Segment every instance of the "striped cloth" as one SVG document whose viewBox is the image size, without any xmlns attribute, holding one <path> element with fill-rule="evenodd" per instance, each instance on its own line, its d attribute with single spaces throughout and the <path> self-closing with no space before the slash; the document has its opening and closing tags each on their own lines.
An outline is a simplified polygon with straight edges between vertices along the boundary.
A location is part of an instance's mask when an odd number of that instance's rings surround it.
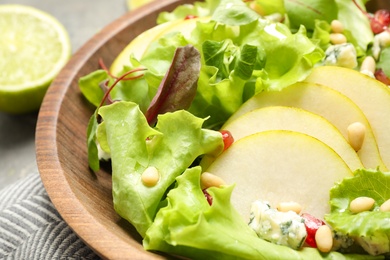
<svg viewBox="0 0 390 260">
<path fill-rule="evenodd" d="M 83 243 L 63 220 L 51 202 L 44 188 L 38 173 L 33 173 L 21 180 L 0 190 L 0 259 L 34 260 L 49 259 L 100 259 L 95 253 Z"/>
</svg>

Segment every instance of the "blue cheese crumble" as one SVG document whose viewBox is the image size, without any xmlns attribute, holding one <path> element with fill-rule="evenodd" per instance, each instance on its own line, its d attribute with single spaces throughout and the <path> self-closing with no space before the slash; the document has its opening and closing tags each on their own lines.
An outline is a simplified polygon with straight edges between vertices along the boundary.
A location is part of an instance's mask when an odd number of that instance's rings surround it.
<svg viewBox="0 0 390 260">
<path fill-rule="evenodd" d="M 349 236 L 333 230 L 333 246 L 332 251 L 347 252 L 350 247 L 353 246 L 354 242 L 354 239 Z"/>
<path fill-rule="evenodd" d="M 330 65 L 343 67 L 353 69 L 357 67 L 358 65 L 357 58 L 357 54 L 354 46 L 350 43 L 346 43 L 342 44 L 331 45 L 325 52 L 324 65 Z"/>
<path fill-rule="evenodd" d="M 255 201 L 252 205 L 251 209 L 249 226 L 256 232 L 259 237 L 272 243 L 287 246 L 296 249 L 301 248 L 307 236 L 307 234 L 303 218 L 293 211 L 283 212 L 278 211 L 270 207 L 269 203 L 261 201 Z"/>
<path fill-rule="evenodd" d="M 355 238 L 356 242 L 369 254 L 374 256 L 389 253 L 390 251 L 390 245 L 389 236 L 386 234 L 381 234 L 380 232 L 376 232 L 370 236 L 366 236 L 358 237 Z"/>
</svg>

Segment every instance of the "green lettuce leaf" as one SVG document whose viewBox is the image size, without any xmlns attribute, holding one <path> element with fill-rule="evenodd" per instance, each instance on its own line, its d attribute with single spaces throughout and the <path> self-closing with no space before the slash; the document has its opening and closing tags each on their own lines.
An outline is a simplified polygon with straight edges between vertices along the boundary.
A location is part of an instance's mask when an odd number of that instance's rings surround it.
<svg viewBox="0 0 390 260">
<path fill-rule="evenodd" d="M 306 78 L 314 64 L 320 61 L 324 55 L 322 50 L 306 36 L 306 31 L 302 26 L 295 35 L 283 24 L 273 24 L 254 15 L 252 10 L 239 0 L 225 2 L 217 7 L 214 13 L 216 21 L 196 21 L 196 27 L 188 38 L 178 32 L 169 33 L 151 43 L 139 61 L 130 56 L 130 65 L 125 66 L 123 73 L 137 67 L 143 67 L 147 69 L 141 79 L 119 82 L 110 94 L 111 100 L 120 100 L 136 102 L 140 105 L 141 111 L 145 112 L 171 64 L 176 48 L 192 44 L 202 54 L 201 69 L 196 97 L 188 110 L 196 116 L 202 118 L 211 117 L 205 123 L 205 128 L 218 128 L 248 99 L 256 93 L 262 91 L 279 90 L 291 84 Z M 107 77 L 106 72 L 100 72 L 86 76 L 79 88 L 91 90 L 83 91 L 93 93 L 96 97 L 89 98 L 96 104 L 102 95 L 102 91 L 97 83 Z M 238 16 L 233 15 L 237 10 L 241 10 Z M 230 18 L 225 18 L 226 12 L 231 14 Z M 110 78 L 109 85 L 114 81 Z"/>
<path fill-rule="evenodd" d="M 390 234 L 390 229 L 389 212 L 378 211 L 381 204 L 390 198 L 390 172 L 385 173 L 378 171 L 361 169 L 357 171 L 354 177 L 345 179 L 330 190 L 330 197 L 331 213 L 325 216 L 326 221 L 337 231 L 353 236 L 361 237 L 363 236 L 367 237 L 372 235 L 377 232 L 384 234 Z M 349 209 L 349 205 L 352 200 L 362 196 L 372 197 L 375 201 L 374 209 L 370 211 L 366 211 L 356 214 L 351 213 Z"/>
<path fill-rule="evenodd" d="M 218 5 L 216 9 L 213 13 L 211 19 L 220 23 L 232 26 L 239 26 L 251 23 L 255 21 L 260 18 L 260 15 L 250 8 L 241 0 L 224 0 Z"/>
<path fill-rule="evenodd" d="M 95 112 L 90 118 L 87 128 L 87 139 L 88 159 L 88 163 L 90 168 L 94 171 L 98 171 L 100 167 L 100 164 L 98 154 L 98 150 L 96 140 L 96 134 L 98 126 L 97 116 L 96 114 L 96 110 Z"/>
<path fill-rule="evenodd" d="M 240 53 L 238 58 L 234 66 L 234 74 L 238 76 L 240 78 L 244 80 L 249 80 L 252 76 L 253 71 L 256 65 L 260 63 L 262 61 L 258 59 L 259 55 L 258 54 L 259 50 L 257 46 L 250 45 L 248 44 L 244 44 L 240 50 Z"/>
<path fill-rule="evenodd" d="M 367 18 L 358 8 L 352 1 L 348 0 L 335 0 L 337 4 L 338 10 L 338 14 L 337 18 L 343 25 L 345 29 L 345 33 L 349 42 L 354 43 L 355 47 L 359 47 L 363 52 L 367 51 L 367 47 L 373 40 L 373 34 L 370 25 L 369 21 Z M 356 1 L 363 10 L 365 10 L 364 1 L 358 0 Z M 357 49 L 358 53 L 360 51 Z"/>
<path fill-rule="evenodd" d="M 238 27 L 234 27 L 212 21 L 205 23 L 201 23 L 195 28 L 189 41 L 196 46 L 200 42 L 204 43 L 201 48 L 204 61 L 198 85 L 198 93 L 189 111 L 200 117 L 210 116 L 207 127 L 218 127 L 249 98 L 260 91 L 278 91 L 289 85 L 306 78 L 310 72 L 312 67 L 323 58 L 324 54 L 323 50 L 306 36 L 306 31 L 303 26 L 297 33 L 292 34 L 288 27 L 282 24 L 271 24 L 267 21 L 260 20 Z"/>
<path fill-rule="evenodd" d="M 98 107 L 104 95 L 104 91 L 101 89 L 99 85 L 103 82 L 108 79 L 108 74 L 106 71 L 102 70 L 97 70 L 85 76 L 84 76 L 79 79 L 79 86 L 80 90 L 83 95 L 90 103 L 96 107 Z"/>
<path fill-rule="evenodd" d="M 380 54 L 378 63 L 377 64 L 377 68 L 378 68 L 382 69 L 384 73 L 385 73 L 388 78 L 390 78 L 390 47 L 388 47 L 383 49 L 382 49 Z"/>
<path fill-rule="evenodd" d="M 138 79 L 128 80 L 122 80 L 117 83 L 110 93 L 111 100 L 115 100 L 130 101 L 138 103 L 142 111 L 146 111 L 151 99 L 153 96 L 149 97 L 149 87 L 147 83 L 143 77 Z M 102 82 L 108 82 L 108 88 L 116 79 L 111 78 L 107 71 L 103 70 L 97 70 L 87 75 L 80 78 L 79 81 L 79 88 L 83 95 L 93 106 L 98 107 L 104 95 L 104 91 L 102 88 Z M 121 75 L 135 68 L 142 67 L 136 60 L 132 59 L 130 60 L 135 64 L 134 66 L 130 65 L 123 68 Z M 133 76 L 138 75 L 143 72 L 139 72 L 128 76 L 130 77 Z"/>
<path fill-rule="evenodd" d="M 324 254 L 313 248 L 305 248 L 298 251 L 285 246 L 280 246 L 258 238 L 255 232 L 245 222 L 241 216 L 231 205 L 230 198 L 234 186 L 226 186 L 219 188 L 214 187 L 207 190 L 213 198 L 212 206 L 209 205 L 200 187 L 200 179 L 201 169 L 199 166 L 189 169 L 177 178 L 177 186 L 167 194 L 167 206 L 160 209 L 153 224 L 146 233 L 143 243 L 146 250 L 155 250 L 188 257 L 193 259 L 298 259 L 380 259 L 374 257 L 358 255 L 345 255 L 335 252 Z"/>
<path fill-rule="evenodd" d="M 258 43 L 265 49 L 266 61 L 263 70 L 259 70 L 256 74 L 257 78 L 257 92 L 263 90 L 280 90 L 298 81 L 304 80 L 310 73 L 312 67 L 324 57 L 324 51 L 307 37 L 305 28 L 302 25 L 296 34 L 291 34 L 283 24 L 271 24 L 260 34 L 264 40 Z"/>
<path fill-rule="evenodd" d="M 271 1 L 267 0 L 255 0 L 256 5 L 256 9 L 254 9 L 260 13 L 260 14 L 264 16 L 269 15 L 276 13 L 284 14 L 285 12 L 284 4 L 284 0 L 275 0 Z"/>
<path fill-rule="evenodd" d="M 337 18 L 338 11 L 338 7 L 335 0 L 284 0 L 284 4 L 286 12 L 288 16 L 289 21 L 292 28 L 298 28 L 302 25 L 306 27 L 307 30 L 313 30 L 314 26 L 315 20 L 324 20 L 329 23 L 333 20 Z"/>
<path fill-rule="evenodd" d="M 149 126 L 144 115 L 140 110 L 137 104 L 130 102 L 118 102 L 99 108 L 99 115 L 103 117 L 104 124 L 98 127 L 105 127 L 106 137 L 100 134 L 100 138 L 107 138 L 101 142 L 108 142 L 111 155 L 114 206 L 117 213 L 130 222 L 143 237 L 152 223 L 161 201 L 167 190 L 175 180 L 185 169 L 189 167 L 198 156 L 210 153 L 219 153 L 223 148 L 222 135 L 218 132 L 210 130 L 202 129 L 204 121 L 183 110 L 159 115 L 155 129 Z M 159 183 L 152 187 L 144 186 L 141 180 L 142 173 L 150 166 L 157 167 L 160 177 Z M 101 129 L 98 133 L 105 133 Z"/>
<path fill-rule="evenodd" d="M 313 39 L 318 40 L 320 48 L 324 50 L 325 50 L 331 45 L 330 40 L 331 27 L 329 23 L 325 21 L 321 20 L 316 20 L 312 36 L 310 37 Z"/>
</svg>

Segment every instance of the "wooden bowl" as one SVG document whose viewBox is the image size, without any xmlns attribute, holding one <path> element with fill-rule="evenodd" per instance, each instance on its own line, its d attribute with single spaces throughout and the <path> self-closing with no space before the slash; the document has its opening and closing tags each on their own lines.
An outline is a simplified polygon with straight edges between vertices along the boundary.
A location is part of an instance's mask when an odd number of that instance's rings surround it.
<svg viewBox="0 0 390 260">
<path fill-rule="evenodd" d="M 51 85 L 44 99 L 39 115 L 36 132 L 36 149 L 37 161 L 42 180 L 51 200 L 65 221 L 85 243 L 103 258 L 112 259 L 162 259 L 166 257 L 145 251 L 142 246 L 141 238 L 133 227 L 126 221 L 120 218 L 113 209 L 110 172 L 102 170 L 96 173 L 90 171 L 88 165 L 86 141 L 86 132 L 88 121 L 94 110 L 84 99 L 79 89 L 78 82 L 79 78 L 99 69 L 98 59 L 102 58 L 106 64 L 111 64 L 115 58 L 131 40 L 144 31 L 154 26 L 158 15 L 162 11 L 172 11 L 177 5 L 193 2 L 190 0 L 161 0 L 140 8 L 121 17 L 106 27 L 85 44 L 71 59 Z"/>
</svg>

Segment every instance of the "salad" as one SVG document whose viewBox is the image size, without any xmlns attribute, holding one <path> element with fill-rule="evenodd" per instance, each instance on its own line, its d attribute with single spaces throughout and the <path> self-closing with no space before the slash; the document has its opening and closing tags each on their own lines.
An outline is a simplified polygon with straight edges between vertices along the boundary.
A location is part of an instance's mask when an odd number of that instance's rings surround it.
<svg viewBox="0 0 390 260">
<path fill-rule="evenodd" d="M 275 1 L 257 0 L 245 2 L 238 0 L 208 0 L 178 7 L 173 11 L 161 13 L 157 21 L 159 25 L 140 35 L 120 54 L 109 70 L 101 60 L 101 69 L 84 76 L 78 81 L 81 91 L 87 100 L 96 107 L 88 126 L 88 156 L 90 169 L 99 171 L 101 161 L 110 160 L 112 169 L 112 187 L 114 206 L 117 213 L 132 224 L 143 238 L 143 245 L 146 250 L 157 251 L 197 259 L 383 259 L 390 254 L 390 176 L 385 163 L 371 167 L 360 164 L 362 144 L 369 129 L 354 126 L 349 148 L 357 159 L 354 167 L 350 167 L 324 143 L 290 131 L 274 131 L 251 135 L 240 140 L 224 128 L 228 122 L 254 98 L 265 93 L 282 93 L 304 82 L 317 67 L 331 66 L 352 71 L 380 89 L 388 88 L 390 73 L 390 12 L 383 10 L 372 15 L 365 10 L 365 1 L 345 0 Z M 331 158 L 344 176 L 325 188 L 326 195 L 322 196 L 330 206 L 326 215 L 317 216 L 305 211 L 299 201 L 282 201 L 278 206 L 270 204 L 266 196 L 255 199 L 246 213 L 237 209 L 237 204 L 232 203 L 236 191 L 245 187 L 226 182 L 222 176 L 208 170 L 235 160 L 222 159 L 252 141 L 270 146 L 264 154 L 273 149 L 277 141 L 292 135 L 296 136 L 298 148 L 306 142 Z M 297 168 L 305 173 L 306 165 L 302 164 Z M 234 173 L 236 179 L 247 173 Z M 285 154 L 286 148 L 277 153 Z M 290 179 L 299 179 L 298 174 Z"/>
</svg>

